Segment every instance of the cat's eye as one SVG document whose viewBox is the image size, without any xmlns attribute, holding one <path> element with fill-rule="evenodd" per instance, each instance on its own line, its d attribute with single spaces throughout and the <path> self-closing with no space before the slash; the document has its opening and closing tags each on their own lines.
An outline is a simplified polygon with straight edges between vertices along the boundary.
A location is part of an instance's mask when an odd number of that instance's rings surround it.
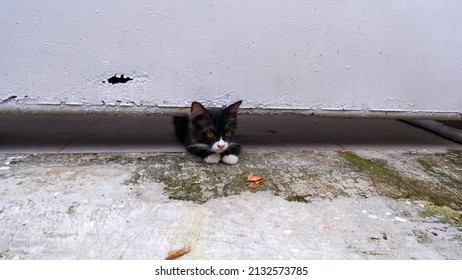
<svg viewBox="0 0 462 280">
<path fill-rule="evenodd" d="M 210 138 L 214 138 L 215 137 L 215 133 L 213 131 L 209 131 L 208 133 L 207 131 L 207 137 Z"/>
<path fill-rule="evenodd" d="M 230 137 L 232 135 L 231 131 L 226 131 L 224 135 L 226 137 Z"/>
</svg>

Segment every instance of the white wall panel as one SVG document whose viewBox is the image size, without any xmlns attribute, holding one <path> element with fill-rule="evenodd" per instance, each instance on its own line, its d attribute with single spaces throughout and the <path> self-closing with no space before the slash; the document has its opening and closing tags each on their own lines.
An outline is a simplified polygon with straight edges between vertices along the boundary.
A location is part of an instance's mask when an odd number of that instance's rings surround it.
<svg viewBox="0 0 462 280">
<path fill-rule="evenodd" d="M 243 107 L 270 111 L 274 109 L 303 110 L 317 113 L 334 112 L 370 116 L 377 112 L 403 112 L 405 116 L 461 118 L 462 106 L 462 0 L 435 1 L 431 0 L 314 0 L 310 1 L 292 0 L 186 0 L 76 1 L 64 0 L 30 1 L 22 0 L 12 1 L 0 0 L 0 111 L 39 109 L 56 111 L 87 110 L 161 111 L 166 107 L 185 107 L 195 100 L 218 106 L 244 99 Z M 110 84 L 106 79 L 122 75 L 133 79 L 126 83 Z"/>
</svg>

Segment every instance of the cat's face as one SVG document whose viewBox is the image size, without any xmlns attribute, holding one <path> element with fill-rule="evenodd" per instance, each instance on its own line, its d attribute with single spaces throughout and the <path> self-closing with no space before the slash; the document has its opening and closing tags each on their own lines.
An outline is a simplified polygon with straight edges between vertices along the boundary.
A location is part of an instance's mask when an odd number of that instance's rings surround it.
<svg viewBox="0 0 462 280">
<path fill-rule="evenodd" d="M 242 101 L 239 101 L 223 109 L 212 108 L 207 109 L 197 102 L 195 102 L 191 105 L 190 124 L 190 130 L 193 142 L 202 149 L 207 149 L 215 153 L 221 153 L 232 147 L 234 145 L 238 145 L 236 132 L 237 128 L 237 111 Z"/>
</svg>

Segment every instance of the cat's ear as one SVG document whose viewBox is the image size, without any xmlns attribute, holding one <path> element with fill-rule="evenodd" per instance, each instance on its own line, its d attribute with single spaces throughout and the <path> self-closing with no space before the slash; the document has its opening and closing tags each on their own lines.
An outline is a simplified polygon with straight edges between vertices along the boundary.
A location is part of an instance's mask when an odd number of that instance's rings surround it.
<svg viewBox="0 0 462 280">
<path fill-rule="evenodd" d="M 241 106 L 242 100 L 240 100 L 230 105 L 223 110 L 226 112 L 226 116 L 229 118 L 237 118 L 237 114 L 240 104 Z"/>
<path fill-rule="evenodd" d="M 192 120 L 196 120 L 200 118 L 209 118 L 208 113 L 204 106 L 197 102 L 193 102 L 191 106 L 191 109 L 190 116 Z"/>
</svg>

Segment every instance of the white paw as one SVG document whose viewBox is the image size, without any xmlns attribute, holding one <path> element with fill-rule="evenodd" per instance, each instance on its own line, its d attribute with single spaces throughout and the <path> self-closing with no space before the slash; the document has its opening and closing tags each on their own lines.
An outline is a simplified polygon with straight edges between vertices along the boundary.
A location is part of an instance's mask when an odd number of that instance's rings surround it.
<svg viewBox="0 0 462 280">
<path fill-rule="evenodd" d="M 223 159 L 223 162 L 227 164 L 232 165 L 236 164 L 238 161 L 238 156 L 230 154 L 230 155 L 223 156 L 222 161 Z"/>
<path fill-rule="evenodd" d="M 212 154 L 205 158 L 205 162 L 209 164 L 212 164 L 219 163 L 221 159 L 221 155 L 219 154 L 213 153 L 215 154 Z"/>
</svg>

